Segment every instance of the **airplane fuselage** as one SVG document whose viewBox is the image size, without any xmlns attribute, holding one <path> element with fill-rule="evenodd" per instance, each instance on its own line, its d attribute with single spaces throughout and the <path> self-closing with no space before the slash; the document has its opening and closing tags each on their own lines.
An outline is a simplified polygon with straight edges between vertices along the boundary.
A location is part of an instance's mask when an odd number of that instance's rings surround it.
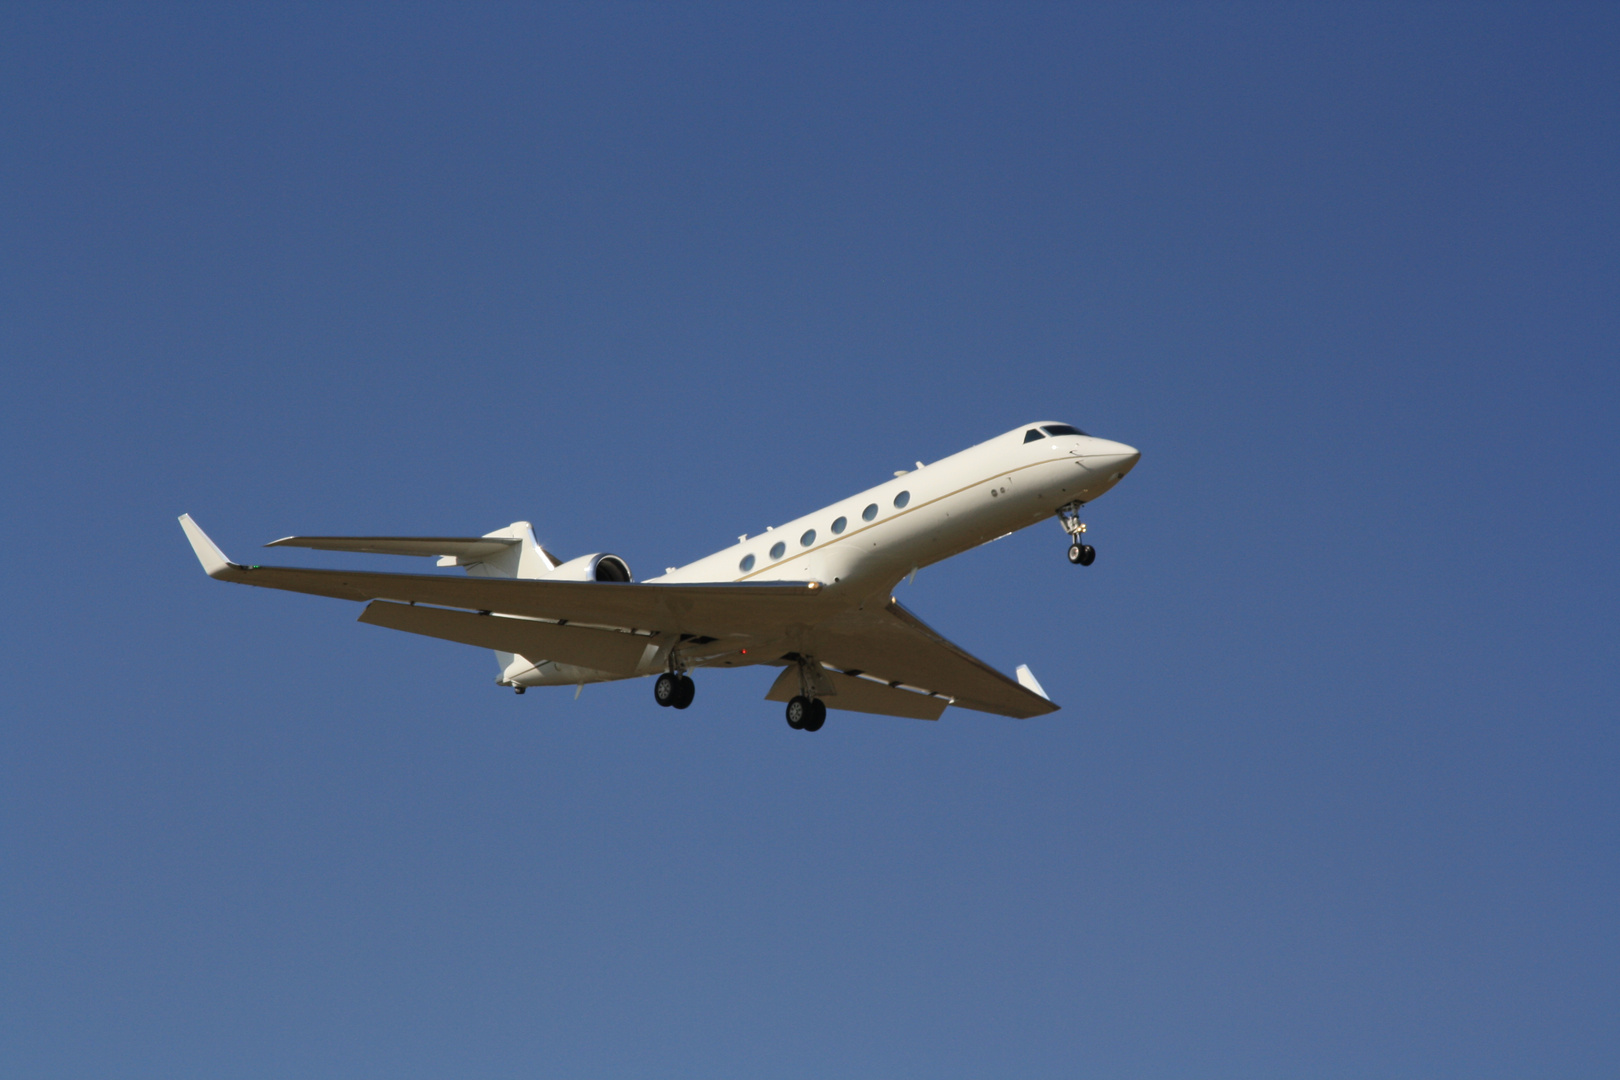
<svg viewBox="0 0 1620 1080">
<path fill-rule="evenodd" d="M 908 573 L 1051 517 L 1060 507 L 1073 502 L 1090 502 L 1111 488 L 1134 465 L 1139 453 L 1127 445 L 1083 434 L 1047 435 L 1041 428 L 1067 426 L 1048 423 L 1021 427 L 791 521 L 649 581 L 655 583 L 778 581 L 816 581 L 850 597 L 885 594 Z M 1042 435 L 1026 442 L 1030 430 Z"/>
<path fill-rule="evenodd" d="M 738 583 L 787 581 L 820 583 L 828 606 L 860 607 L 873 598 L 886 603 L 894 586 L 914 571 L 1052 517 L 1062 506 L 1093 501 L 1113 487 L 1137 463 L 1139 451 L 1122 443 L 1095 437 L 1053 421 L 1026 425 L 916 469 L 659 576 L 645 579 L 648 584 Z M 612 677 L 553 661 L 527 668 L 520 662 L 506 673 L 514 685 L 568 685 Z M 668 652 L 650 653 L 637 675 L 656 674 L 668 665 Z M 790 637 L 761 652 L 765 657 L 794 644 Z M 744 657 L 729 657 L 726 666 L 750 662 Z"/>
</svg>

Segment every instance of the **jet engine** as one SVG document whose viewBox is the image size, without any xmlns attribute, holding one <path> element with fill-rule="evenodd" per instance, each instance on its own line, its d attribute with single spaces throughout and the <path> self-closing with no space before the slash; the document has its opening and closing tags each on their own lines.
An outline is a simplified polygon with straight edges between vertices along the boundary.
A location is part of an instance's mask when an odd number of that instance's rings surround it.
<svg viewBox="0 0 1620 1080">
<path fill-rule="evenodd" d="M 628 564 L 615 554 L 597 553 L 578 557 L 560 564 L 542 576 L 548 579 L 557 580 L 625 583 L 633 580 Z"/>
</svg>

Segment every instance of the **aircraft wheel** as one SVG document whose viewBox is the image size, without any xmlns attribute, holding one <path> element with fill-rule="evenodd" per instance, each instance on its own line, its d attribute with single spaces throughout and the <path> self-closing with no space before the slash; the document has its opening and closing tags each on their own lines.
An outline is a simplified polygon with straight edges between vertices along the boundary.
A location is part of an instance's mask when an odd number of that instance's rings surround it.
<svg viewBox="0 0 1620 1080">
<path fill-rule="evenodd" d="M 1067 555 L 1068 561 L 1072 564 L 1078 565 L 1082 563 L 1083 555 L 1082 545 L 1076 544 L 1072 544 L 1068 549 Z"/>
<path fill-rule="evenodd" d="M 795 695 L 788 703 L 786 709 L 786 719 L 789 726 L 795 730 L 803 730 L 811 710 L 811 703 L 809 699 L 801 695 Z"/>
<path fill-rule="evenodd" d="M 674 674 L 666 672 L 657 678 L 654 688 L 654 697 L 658 705 L 666 707 L 674 704 L 678 697 L 680 690 L 679 679 Z"/>
<path fill-rule="evenodd" d="M 695 684 L 689 676 L 681 675 L 678 681 L 677 695 L 670 704 L 677 709 L 685 709 L 693 702 L 695 695 Z"/>
<path fill-rule="evenodd" d="M 823 701 L 814 698 L 810 703 L 809 712 L 801 728 L 808 732 L 815 732 L 820 730 L 825 722 L 827 709 Z"/>
<path fill-rule="evenodd" d="M 1090 545 L 1080 545 L 1079 565 L 1088 566 L 1094 562 L 1096 554 L 1094 547 Z"/>
</svg>

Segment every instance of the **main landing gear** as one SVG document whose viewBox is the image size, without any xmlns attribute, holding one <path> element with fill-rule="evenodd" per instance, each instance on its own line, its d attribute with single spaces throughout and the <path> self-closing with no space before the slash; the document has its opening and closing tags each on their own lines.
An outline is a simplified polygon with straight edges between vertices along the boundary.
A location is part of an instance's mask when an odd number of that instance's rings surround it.
<svg viewBox="0 0 1620 1080">
<path fill-rule="evenodd" d="M 1088 566 L 1093 563 L 1096 553 L 1094 547 L 1083 542 L 1087 527 L 1085 523 L 1079 520 L 1079 511 L 1085 504 L 1077 500 L 1058 509 L 1057 514 L 1066 533 L 1072 539 L 1067 553 L 1068 561 L 1075 565 Z"/>
<path fill-rule="evenodd" d="M 786 709 L 786 721 L 792 729 L 812 732 L 819 731 L 825 722 L 826 714 L 826 706 L 821 700 L 796 694 L 788 703 Z"/>
<path fill-rule="evenodd" d="M 689 676 L 672 672 L 666 672 L 657 678 L 654 688 L 655 701 L 658 705 L 683 709 L 687 708 L 695 698 L 695 684 Z"/>
</svg>

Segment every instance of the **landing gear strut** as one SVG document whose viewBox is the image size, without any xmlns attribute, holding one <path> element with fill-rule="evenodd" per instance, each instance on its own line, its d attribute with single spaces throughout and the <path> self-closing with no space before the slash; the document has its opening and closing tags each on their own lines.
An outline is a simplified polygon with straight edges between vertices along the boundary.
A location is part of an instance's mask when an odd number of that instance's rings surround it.
<svg viewBox="0 0 1620 1080">
<path fill-rule="evenodd" d="M 788 703 L 786 709 L 786 721 L 792 729 L 812 732 L 819 731 L 825 722 L 826 706 L 821 700 L 796 694 Z"/>
<path fill-rule="evenodd" d="M 1085 504 L 1078 500 L 1060 507 L 1057 514 L 1066 533 L 1072 540 L 1067 553 L 1068 561 L 1072 564 L 1086 566 L 1091 565 L 1095 558 L 1095 548 L 1083 542 L 1087 527 L 1085 523 L 1079 520 L 1079 511 Z"/>
<path fill-rule="evenodd" d="M 691 704 L 695 696 L 695 685 L 692 679 L 686 675 L 667 672 L 657 678 L 654 688 L 655 701 L 658 705 L 684 709 Z"/>
</svg>

